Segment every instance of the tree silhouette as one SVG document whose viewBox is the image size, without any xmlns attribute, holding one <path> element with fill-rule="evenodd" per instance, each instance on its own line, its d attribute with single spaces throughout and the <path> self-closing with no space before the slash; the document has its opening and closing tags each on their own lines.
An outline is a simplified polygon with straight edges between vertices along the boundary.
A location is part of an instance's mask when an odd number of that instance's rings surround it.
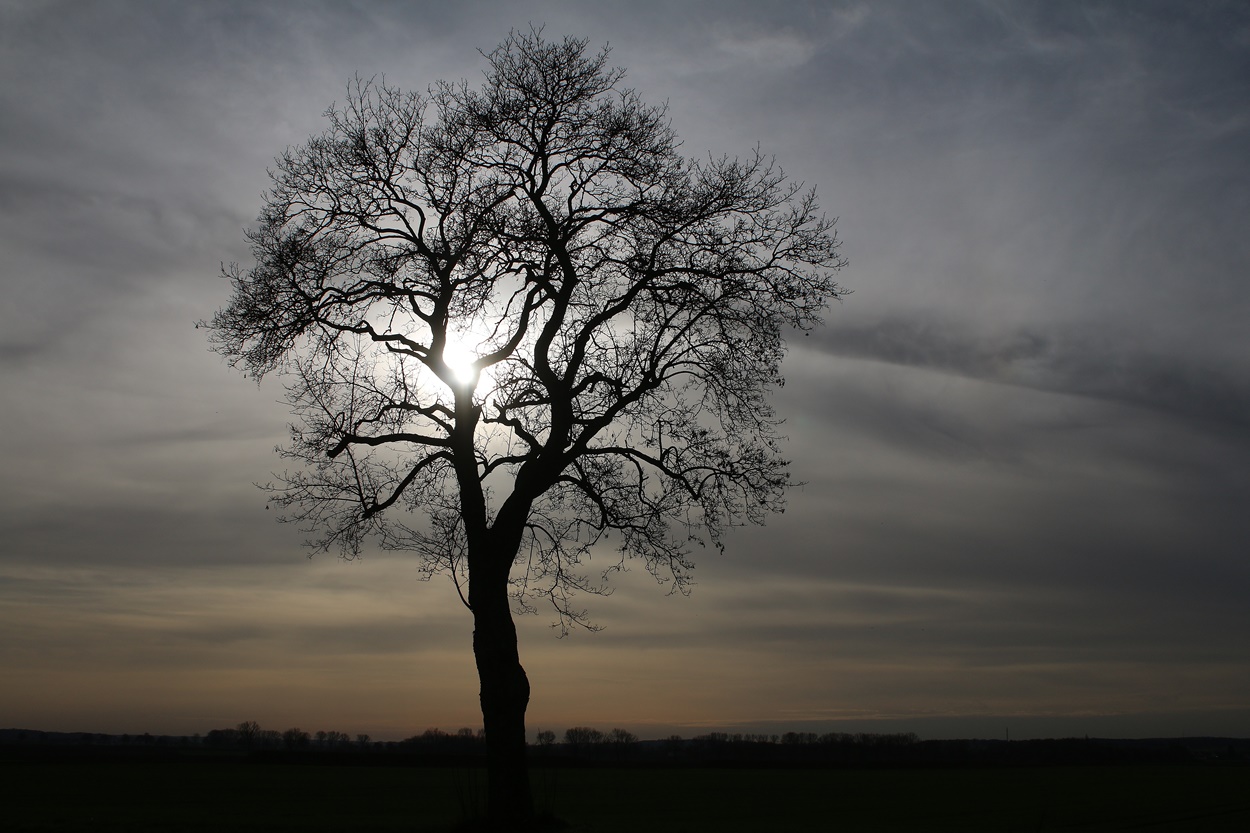
<svg viewBox="0 0 1250 833">
<path fill-rule="evenodd" d="M 573 727 L 566 730 L 564 734 L 564 742 L 575 755 L 582 752 L 591 746 L 605 742 L 606 736 L 599 730 L 589 727 Z"/>
<path fill-rule="evenodd" d="M 691 546 L 720 542 L 723 531 L 780 509 L 788 477 L 767 392 L 780 383 L 785 329 L 811 329 L 828 301 L 844 293 L 831 276 L 843 265 L 832 221 L 820 215 L 814 194 L 788 182 L 769 157 L 683 159 L 664 107 L 647 106 L 584 40 L 548 41 L 533 31 L 513 34 L 491 53 L 484 86 L 439 82 L 421 95 L 357 79 L 343 106 L 329 108 L 327 131 L 279 157 L 252 242 L 255 266 L 226 268 L 234 295 L 208 324 L 216 350 L 253 377 L 282 372 L 296 421 L 283 454 L 300 465 L 272 486 L 272 500 L 309 532 L 311 547 L 356 557 L 365 541 L 417 554 L 427 575 L 446 574 L 470 611 L 489 761 L 488 813 L 495 822 L 522 825 L 533 814 L 524 757 L 529 682 L 520 663 L 513 614 L 549 602 L 560 629 L 588 622 L 573 600 L 578 591 L 602 592 L 610 573 L 635 557 L 662 583 L 686 591 Z M 587 572 L 591 553 L 608 558 L 606 571 Z"/>
<path fill-rule="evenodd" d="M 240 743 L 247 748 L 253 747 L 259 739 L 262 730 L 259 724 L 255 721 L 245 721 L 238 724 L 235 730 Z"/>
<path fill-rule="evenodd" d="M 283 731 L 281 736 L 284 746 L 289 749 L 294 749 L 308 746 L 311 739 L 309 733 L 295 727 Z"/>
</svg>

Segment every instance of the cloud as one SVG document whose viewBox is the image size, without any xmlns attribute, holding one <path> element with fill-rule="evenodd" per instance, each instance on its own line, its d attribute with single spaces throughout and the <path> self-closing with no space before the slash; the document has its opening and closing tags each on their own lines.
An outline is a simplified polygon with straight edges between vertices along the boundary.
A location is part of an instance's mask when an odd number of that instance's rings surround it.
<svg viewBox="0 0 1250 833">
<path fill-rule="evenodd" d="M 988 333 L 947 321 L 898 317 L 869 322 L 848 319 L 819 333 L 814 343 L 832 355 L 862 358 L 959 375 L 977 379 L 1142 406 L 1228 430 L 1245 439 L 1250 437 L 1250 369 L 1197 354 L 1173 355 L 1154 353 L 1116 343 L 1112 337 L 1061 326 L 1048 333 L 1022 327 L 1002 333 Z"/>
<path fill-rule="evenodd" d="M 811 37 L 791 29 L 784 29 L 773 31 L 735 29 L 719 23 L 714 30 L 714 41 L 717 49 L 739 60 L 744 60 L 756 65 L 779 69 L 793 69 L 807 63 L 816 51 L 818 45 Z"/>
</svg>

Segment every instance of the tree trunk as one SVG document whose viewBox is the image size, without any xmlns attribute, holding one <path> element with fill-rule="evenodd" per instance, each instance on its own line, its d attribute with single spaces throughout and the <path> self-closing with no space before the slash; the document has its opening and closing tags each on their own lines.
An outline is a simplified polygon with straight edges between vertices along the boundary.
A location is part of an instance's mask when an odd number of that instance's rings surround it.
<svg viewBox="0 0 1250 833">
<path fill-rule="evenodd" d="M 528 705 L 530 690 L 527 676 L 519 661 L 517 635 L 508 598 L 507 570 L 501 575 L 495 571 L 470 577 L 470 602 L 474 617 L 473 645 L 480 683 L 480 700 L 483 717 L 488 759 L 487 815 L 491 830 L 509 831 L 530 829 L 534 820 L 534 809 L 526 760 L 525 713 Z"/>
</svg>

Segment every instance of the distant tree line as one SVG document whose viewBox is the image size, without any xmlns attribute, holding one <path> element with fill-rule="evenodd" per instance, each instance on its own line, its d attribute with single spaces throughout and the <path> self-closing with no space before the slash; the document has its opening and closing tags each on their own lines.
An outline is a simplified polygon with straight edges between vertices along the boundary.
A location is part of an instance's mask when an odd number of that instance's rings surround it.
<svg viewBox="0 0 1250 833">
<path fill-rule="evenodd" d="M 328 750 L 423 751 L 454 753 L 472 753 L 484 750 L 484 733 L 482 728 L 463 727 L 453 732 L 447 732 L 439 728 L 431 728 L 400 741 L 373 742 L 368 734 L 357 734 L 354 739 L 346 733 L 334 731 L 318 731 L 314 735 L 295 727 L 282 731 L 264 729 L 256 721 L 245 721 L 232 728 L 213 729 L 203 738 L 202 744 L 209 747 L 254 750 L 276 749 L 299 750 L 324 749 Z M 562 743 L 557 743 L 557 734 L 550 730 L 538 731 L 535 746 L 549 752 L 558 751 L 576 756 L 608 751 L 620 754 L 641 742 L 636 734 L 621 728 L 615 728 L 606 733 L 591 727 L 575 727 L 565 730 Z"/>
<path fill-rule="evenodd" d="M 1243 763 L 1250 759 L 1250 739 L 1206 738 L 1145 739 L 1141 740 L 1082 738 L 1016 740 L 1012 741 L 977 739 L 921 741 L 915 734 L 831 733 L 792 732 L 773 734 L 711 732 L 686 739 L 678 735 L 644 741 L 620 727 L 607 732 L 579 725 L 560 733 L 545 729 L 537 732 L 533 746 L 536 757 L 551 766 L 594 765 L 722 766 L 772 764 L 807 766 L 950 765 L 1033 765 L 1218 762 Z M 401 741 L 373 741 L 368 734 L 349 735 L 340 731 L 266 730 L 253 720 L 229 728 L 215 729 L 202 736 L 46 732 L 36 730 L 0 729 L 0 747 L 19 754 L 78 755 L 91 759 L 178 760 L 243 755 L 260 760 L 317 760 L 326 762 L 411 761 L 437 765 L 466 762 L 486 755 L 482 729 L 464 727 L 450 733 L 434 727 Z"/>
<path fill-rule="evenodd" d="M 463 727 L 451 734 L 438 728 L 429 728 L 419 735 L 410 737 L 401 742 L 401 746 L 410 750 L 459 754 L 476 754 L 485 750 L 484 731 L 480 728 Z"/>
<path fill-rule="evenodd" d="M 314 735 L 297 727 L 290 728 L 283 731 L 264 729 L 256 721 L 245 721 L 233 728 L 215 729 L 208 732 L 203 741 L 205 746 L 220 748 L 240 748 L 248 750 L 275 749 L 286 749 L 290 750 L 315 748 L 322 749 L 370 748 L 372 740 L 368 734 L 357 734 L 354 739 L 346 733 L 335 731 L 317 731 Z"/>
</svg>

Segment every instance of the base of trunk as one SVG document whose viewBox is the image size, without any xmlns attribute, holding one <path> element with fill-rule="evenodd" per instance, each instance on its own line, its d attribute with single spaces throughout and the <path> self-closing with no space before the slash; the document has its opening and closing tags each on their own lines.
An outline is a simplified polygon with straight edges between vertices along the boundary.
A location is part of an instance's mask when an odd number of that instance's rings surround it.
<svg viewBox="0 0 1250 833">
<path fill-rule="evenodd" d="M 527 749 L 525 719 L 530 693 L 528 678 L 519 661 L 516 630 L 504 595 L 501 603 L 489 607 L 481 603 L 475 608 L 474 651 L 481 685 L 480 698 L 487 751 L 487 783 L 486 830 L 517 831 L 534 829 L 535 812 L 526 757 Z"/>
<path fill-rule="evenodd" d="M 453 828 L 454 833 L 557 833 L 568 829 L 568 823 L 553 816 L 539 815 L 532 818 L 527 822 L 513 822 L 506 820 L 498 822 L 494 822 L 488 819 L 481 819 L 463 822 Z"/>
</svg>

